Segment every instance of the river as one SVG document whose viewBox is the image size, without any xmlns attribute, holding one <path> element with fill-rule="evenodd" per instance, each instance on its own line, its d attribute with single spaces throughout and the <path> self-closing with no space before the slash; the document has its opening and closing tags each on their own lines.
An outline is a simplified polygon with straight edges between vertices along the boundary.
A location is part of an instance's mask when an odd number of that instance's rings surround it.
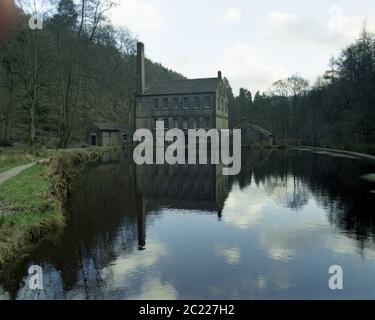
<svg viewBox="0 0 375 320">
<path fill-rule="evenodd" d="M 243 150 L 241 174 L 235 177 L 224 177 L 220 166 L 210 165 L 169 166 L 165 165 L 135 166 L 129 154 L 88 165 L 76 178 L 67 216 L 67 224 L 62 233 L 43 242 L 28 255 L 0 274 L 0 298 L 5 299 L 343 299 L 375 299 L 375 193 L 375 184 L 361 179 L 362 175 L 375 172 L 375 166 L 362 160 L 303 151 L 265 150 L 261 151 Z M 340 265 L 344 273 L 344 290 L 331 290 L 328 285 L 329 277 L 328 270 L 331 265 Z M 32 265 L 40 265 L 43 271 L 43 290 L 30 290 L 28 283 L 28 268 Z"/>
</svg>

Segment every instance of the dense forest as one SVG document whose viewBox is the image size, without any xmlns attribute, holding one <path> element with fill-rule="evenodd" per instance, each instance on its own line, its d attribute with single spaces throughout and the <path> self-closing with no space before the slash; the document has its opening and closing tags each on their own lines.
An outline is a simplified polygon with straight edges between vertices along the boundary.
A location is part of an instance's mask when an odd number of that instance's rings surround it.
<svg viewBox="0 0 375 320">
<path fill-rule="evenodd" d="M 247 121 L 260 125 L 274 134 L 276 141 L 280 144 L 300 144 L 314 146 L 338 148 L 375 154 L 375 36 L 364 28 L 358 39 L 342 51 L 339 57 L 330 59 L 328 70 L 312 86 L 298 74 L 275 82 L 266 93 L 255 92 L 254 98 L 248 90 L 241 88 L 238 96 L 234 97 L 228 81 L 227 84 L 231 106 L 229 119 L 231 128 L 240 126 L 242 122 Z"/>
<path fill-rule="evenodd" d="M 111 122 L 122 123 L 131 126 L 135 86 L 135 54 L 137 41 L 127 29 L 113 27 L 105 17 L 105 12 L 113 6 L 112 0 L 61 0 L 48 2 L 49 7 L 48 14 L 44 16 L 43 30 L 30 30 L 28 23 L 30 17 L 20 1 L 16 7 L 12 0 L 5 1 L 13 6 L 2 8 L 7 10 L 3 18 L 10 20 L 6 31 L 3 24 L 0 34 L 0 144 L 4 146 L 18 143 L 41 144 L 51 147 L 63 148 L 82 144 L 88 129 L 94 122 Z M 161 80 L 182 79 L 182 75 L 176 73 L 146 59 L 146 79 Z"/>
</svg>

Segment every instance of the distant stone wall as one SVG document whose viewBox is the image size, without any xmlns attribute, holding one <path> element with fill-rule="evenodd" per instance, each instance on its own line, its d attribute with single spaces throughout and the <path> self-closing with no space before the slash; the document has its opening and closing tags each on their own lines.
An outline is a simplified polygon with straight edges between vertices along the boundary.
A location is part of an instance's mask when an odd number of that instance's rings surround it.
<svg viewBox="0 0 375 320">
<path fill-rule="evenodd" d="M 250 127 L 244 127 L 246 128 L 242 128 L 242 145 L 252 145 L 256 144 L 269 145 L 273 145 L 274 140 L 273 137 L 263 133 L 261 131 L 255 130 Z"/>
<path fill-rule="evenodd" d="M 118 145 L 123 143 L 123 133 L 119 132 L 103 132 L 102 135 L 102 146 L 111 146 Z"/>
</svg>

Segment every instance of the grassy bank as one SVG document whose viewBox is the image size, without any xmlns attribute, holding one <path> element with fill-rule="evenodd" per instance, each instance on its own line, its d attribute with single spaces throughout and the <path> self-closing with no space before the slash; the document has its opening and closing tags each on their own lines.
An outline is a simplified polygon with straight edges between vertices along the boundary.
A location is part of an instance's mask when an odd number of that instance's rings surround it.
<svg viewBox="0 0 375 320">
<path fill-rule="evenodd" d="M 39 150 L 32 150 L 28 148 L 24 147 L 19 149 L 11 148 L 0 148 L 0 173 L 8 170 L 14 167 L 32 162 L 36 160 L 42 159 L 50 157 L 57 152 L 54 150 L 41 149 Z"/>
<path fill-rule="evenodd" d="M 107 152 L 113 152 L 117 148 L 96 148 L 80 150 L 72 150 L 57 152 L 45 164 L 36 164 L 0 186 L 0 268 L 26 252 L 41 240 L 61 230 L 64 225 L 64 212 L 69 198 L 71 186 L 75 175 L 85 163 L 98 160 Z"/>
<path fill-rule="evenodd" d="M 50 194 L 52 179 L 51 181 L 50 168 L 46 165 L 38 164 L 21 173 L 3 184 L 0 189 L 0 199 L 2 215 L 0 217 L 0 266 L 4 265 L 25 251 L 29 247 L 53 231 L 56 230 L 64 225 L 64 219 L 60 203 Z"/>
</svg>

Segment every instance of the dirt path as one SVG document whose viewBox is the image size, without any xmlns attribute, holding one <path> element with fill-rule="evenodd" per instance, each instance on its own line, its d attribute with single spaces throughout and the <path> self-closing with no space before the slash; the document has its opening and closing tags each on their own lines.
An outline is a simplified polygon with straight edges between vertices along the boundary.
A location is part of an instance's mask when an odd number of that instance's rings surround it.
<svg viewBox="0 0 375 320">
<path fill-rule="evenodd" d="M 0 173 L 0 185 L 17 175 L 23 171 L 31 167 L 36 164 L 36 162 L 32 162 L 27 164 L 18 166 L 10 169 L 2 173 Z"/>
<path fill-rule="evenodd" d="M 0 186 L 7 181 L 27 169 L 42 161 L 46 161 L 44 160 L 38 160 L 27 164 L 14 167 L 4 172 L 0 173 Z M 11 211 L 7 208 L 0 202 L 0 217 L 2 216 L 14 214 L 15 213 Z"/>
<path fill-rule="evenodd" d="M 4 172 L 0 173 L 0 186 L 5 182 L 14 177 L 23 171 L 41 162 L 46 160 L 39 160 L 27 164 L 14 167 Z"/>
</svg>

